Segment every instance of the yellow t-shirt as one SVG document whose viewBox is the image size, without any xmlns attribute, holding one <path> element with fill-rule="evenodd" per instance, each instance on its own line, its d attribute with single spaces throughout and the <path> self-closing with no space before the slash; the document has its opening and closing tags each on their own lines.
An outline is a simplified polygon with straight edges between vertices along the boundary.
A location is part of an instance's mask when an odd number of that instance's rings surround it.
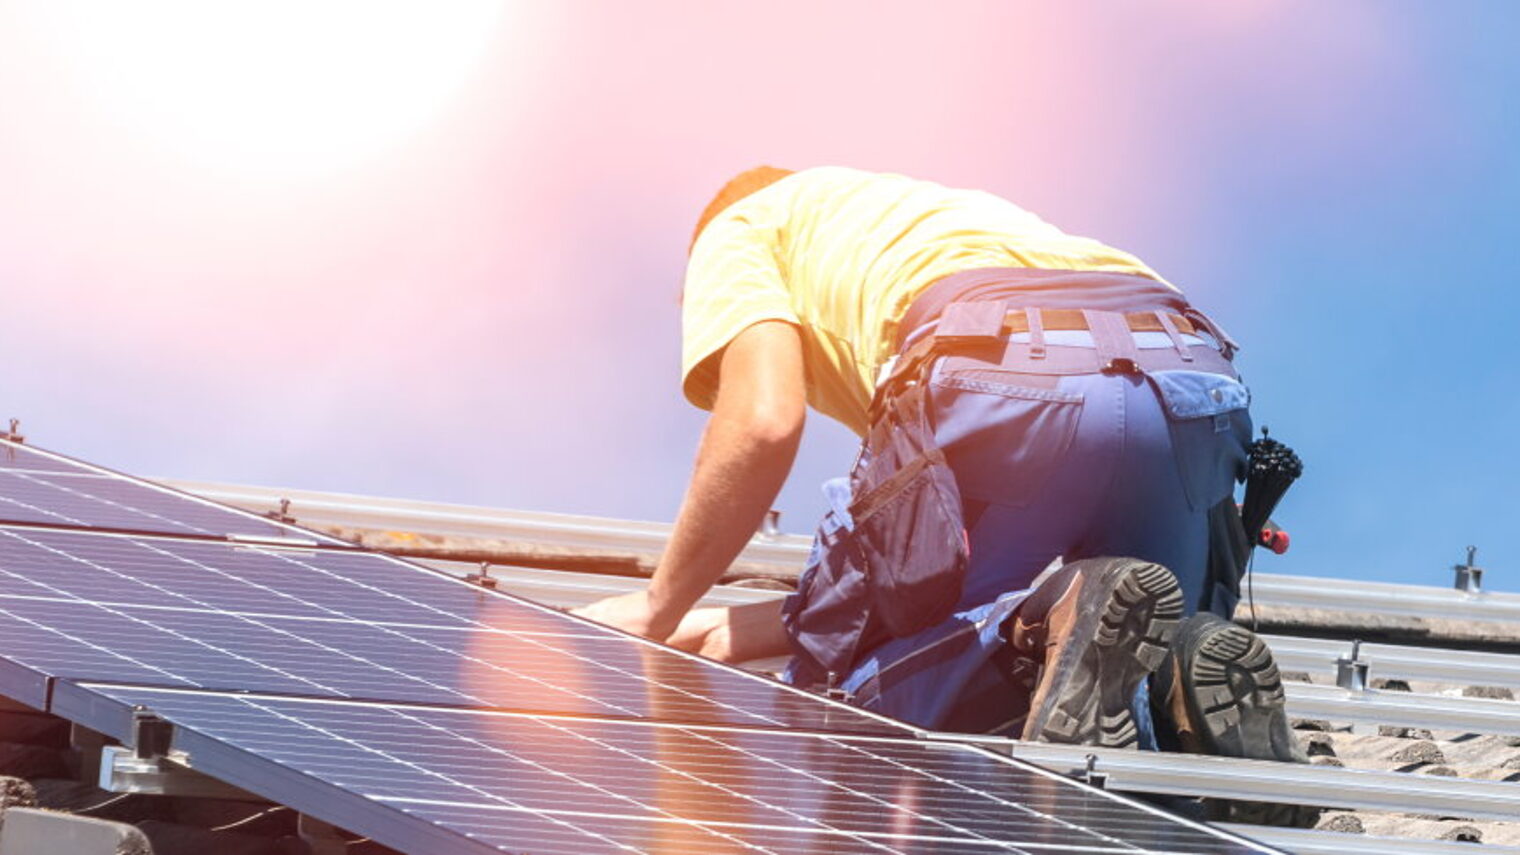
<svg viewBox="0 0 1520 855">
<path fill-rule="evenodd" d="M 893 353 L 899 319 L 914 299 L 940 277 L 966 270 L 1001 266 L 1139 274 L 1160 280 L 1141 260 L 1091 239 L 1063 233 L 1034 214 L 989 193 L 948 188 L 931 182 L 837 167 L 821 167 L 794 173 L 731 205 L 708 224 L 693 247 L 686 274 L 683 307 L 683 392 L 694 405 L 710 410 L 717 393 L 719 353 L 744 329 L 760 321 L 779 320 L 797 324 L 803 341 L 809 404 L 863 435 L 878 368 Z"/>
</svg>

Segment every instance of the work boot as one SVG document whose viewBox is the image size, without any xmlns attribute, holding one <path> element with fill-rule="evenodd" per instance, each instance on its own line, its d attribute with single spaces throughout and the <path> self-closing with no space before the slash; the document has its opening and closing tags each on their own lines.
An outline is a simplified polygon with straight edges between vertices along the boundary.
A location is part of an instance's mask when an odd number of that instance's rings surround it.
<svg viewBox="0 0 1520 855">
<path fill-rule="evenodd" d="M 1307 755 L 1290 727 L 1280 675 L 1269 649 L 1253 632 L 1213 614 L 1200 612 L 1184 621 L 1173 639 L 1171 651 L 1153 679 L 1151 697 L 1158 724 L 1157 735 L 1162 749 L 1228 757 L 1308 763 Z M 1318 807 L 1214 799 L 1205 801 L 1210 819 L 1273 825 L 1310 826 L 1319 815 Z"/>
<path fill-rule="evenodd" d="M 1048 742 L 1123 747 L 1137 743 L 1138 735 L 1131 709 L 1138 685 L 1161 664 L 1182 613 L 1182 597 L 1175 577 L 1163 566 L 1128 558 L 1098 558 L 1069 563 L 1037 589 L 1003 626 L 1003 635 L 1016 655 L 1037 666 L 1033 673 L 1029 712 L 1020 738 Z"/>
</svg>

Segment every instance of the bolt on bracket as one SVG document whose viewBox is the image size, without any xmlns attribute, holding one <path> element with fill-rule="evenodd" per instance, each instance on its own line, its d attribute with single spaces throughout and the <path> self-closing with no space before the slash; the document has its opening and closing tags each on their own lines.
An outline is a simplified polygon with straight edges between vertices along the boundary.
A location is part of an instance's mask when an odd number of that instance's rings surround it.
<svg viewBox="0 0 1520 855">
<path fill-rule="evenodd" d="M 486 561 L 480 561 L 480 572 L 469 574 L 464 577 L 464 581 L 489 589 L 496 589 L 498 586 L 498 580 L 490 576 L 490 563 Z"/>
<path fill-rule="evenodd" d="M 1370 663 L 1360 658 L 1360 649 L 1362 642 L 1354 639 L 1350 657 L 1341 657 L 1336 660 L 1337 669 L 1336 684 L 1341 688 L 1349 691 L 1362 692 L 1368 690 Z"/>
<path fill-rule="evenodd" d="M 1455 588 L 1469 594 L 1477 594 L 1482 593 L 1482 585 L 1483 569 L 1474 565 L 1477 548 L 1473 546 L 1467 546 L 1466 563 L 1453 566 L 1455 578 L 1454 583 Z"/>
<path fill-rule="evenodd" d="M 286 524 L 293 524 L 297 521 L 290 513 L 291 501 L 287 498 L 281 498 L 279 501 L 279 506 L 278 510 L 272 510 L 265 512 L 265 516 L 278 522 Z"/>
</svg>

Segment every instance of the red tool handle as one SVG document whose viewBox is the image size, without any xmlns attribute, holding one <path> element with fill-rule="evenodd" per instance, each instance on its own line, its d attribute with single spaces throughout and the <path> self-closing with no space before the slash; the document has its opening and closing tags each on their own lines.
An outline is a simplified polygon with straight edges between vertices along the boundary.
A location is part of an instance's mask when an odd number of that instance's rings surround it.
<svg viewBox="0 0 1520 855">
<path fill-rule="evenodd" d="M 1260 544 L 1275 553 L 1281 555 L 1288 551 L 1290 544 L 1289 534 L 1284 530 L 1274 527 L 1262 529 L 1259 538 Z"/>
</svg>

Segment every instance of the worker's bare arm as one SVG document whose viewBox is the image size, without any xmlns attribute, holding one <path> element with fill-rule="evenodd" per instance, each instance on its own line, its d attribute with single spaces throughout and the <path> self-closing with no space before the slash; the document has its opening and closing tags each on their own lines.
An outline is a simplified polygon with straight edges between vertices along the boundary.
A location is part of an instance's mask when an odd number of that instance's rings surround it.
<svg viewBox="0 0 1520 855">
<path fill-rule="evenodd" d="M 778 598 L 739 606 L 694 609 L 686 615 L 667 641 L 670 645 L 724 662 L 739 663 L 785 655 L 790 652 L 790 643 L 780 619 L 782 600 Z"/>
<path fill-rule="evenodd" d="M 806 396 L 801 340 L 795 325 L 769 320 L 744 329 L 727 347 L 721 359 L 717 399 L 700 443 L 693 475 L 668 544 L 647 590 L 600 601 L 577 611 L 582 615 L 659 641 L 668 638 L 698 599 L 713 585 L 746 544 L 775 500 L 795 458 L 805 418 Z"/>
</svg>

